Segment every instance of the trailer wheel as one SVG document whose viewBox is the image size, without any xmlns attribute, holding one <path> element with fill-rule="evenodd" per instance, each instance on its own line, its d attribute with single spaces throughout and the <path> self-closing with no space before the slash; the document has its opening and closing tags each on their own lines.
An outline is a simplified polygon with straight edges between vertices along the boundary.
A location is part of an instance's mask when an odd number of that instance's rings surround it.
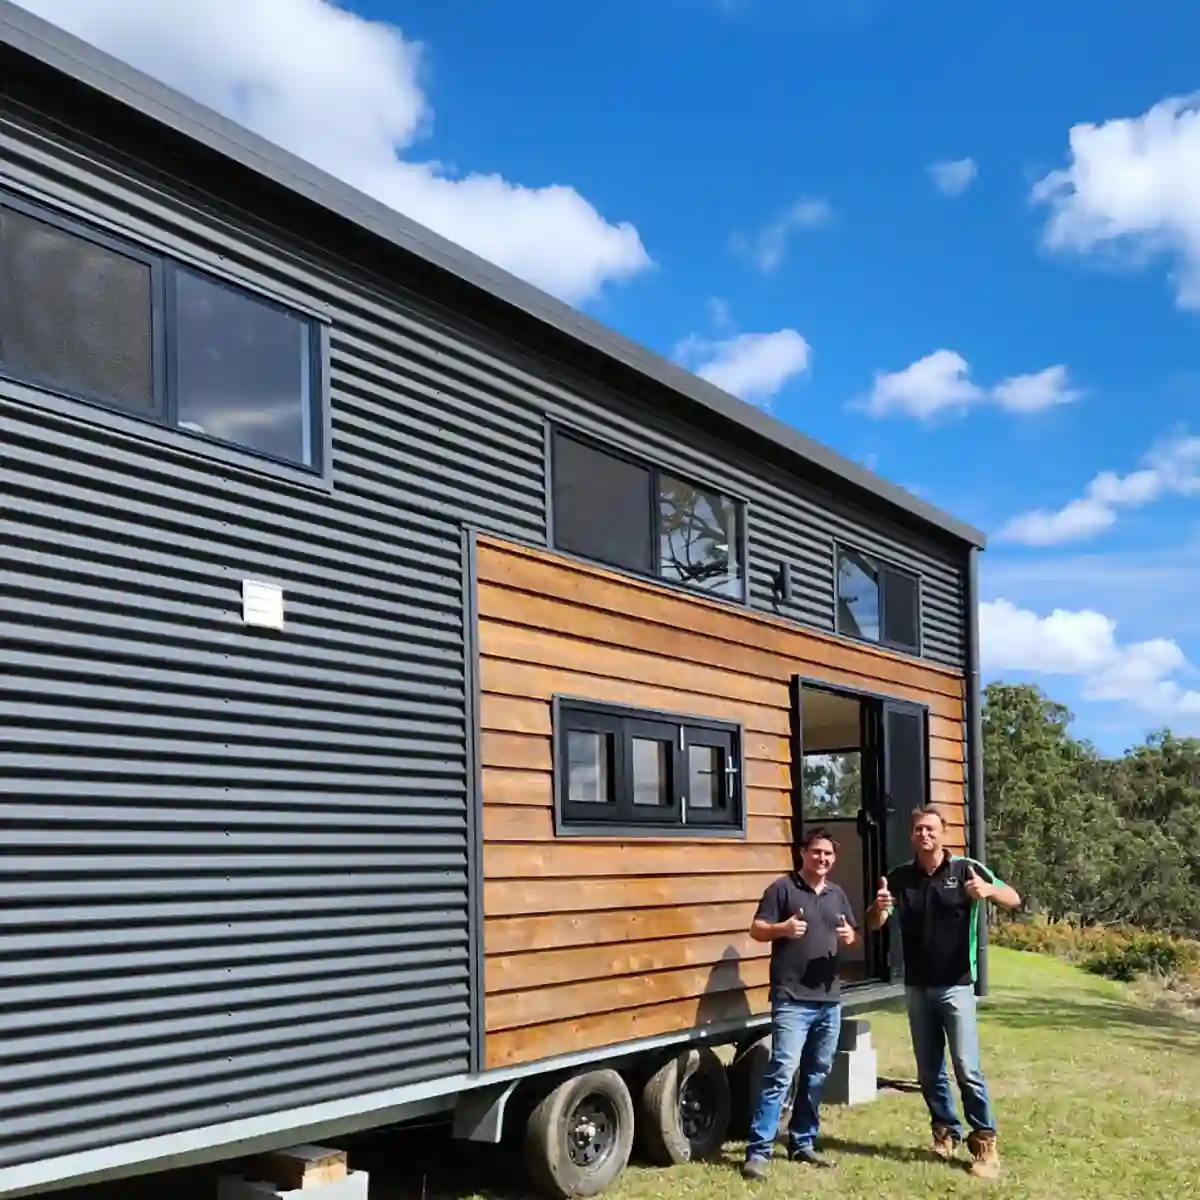
<svg viewBox="0 0 1200 1200">
<path fill-rule="evenodd" d="M 727 1071 L 731 1096 L 731 1115 L 729 1135 L 742 1141 L 749 1135 L 751 1119 L 760 1088 L 763 1074 L 770 1060 L 772 1044 L 771 1034 L 768 1034 L 738 1049 Z M 779 1129 L 786 1129 L 790 1121 L 798 1080 L 794 1076 L 782 1105 Z"/>
<path fill-rule="evenodd" d="M 670 1166 L 708 1158 L 718 1151 L 725 1141 L 730 1119 L 730 1091 L 724 1065 L 710 1048 L 691 1048 L 667 1061 L 648 1079 L 641 1092 L 637 1128 L 638 1146 L 645 1158 L 655 1165 Z"/>
<path fill-rule="evenodd" d="M 633 1102 L 625 1082 L 618 1073 L 608 1068 L 578 1074 L 555 1087 L 534 1109 L 528 1121 L 524 1146 L 525 1165 L 531 1180 L 539 1191 L 557 1200 L 598 1195 L 608 1188 L 628 1163 L 633 1143 L 634 1123 Z"/>
</svg>

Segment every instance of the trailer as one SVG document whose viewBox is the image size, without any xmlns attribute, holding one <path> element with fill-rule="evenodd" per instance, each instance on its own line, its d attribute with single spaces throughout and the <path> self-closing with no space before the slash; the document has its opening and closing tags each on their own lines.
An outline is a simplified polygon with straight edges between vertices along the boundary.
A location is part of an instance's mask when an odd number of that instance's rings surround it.
<svg viewBox="0 0 1200 1200">
<path fill-rule="evenodd" d="M 975 562 L 985 540 L 976 530 L 112 58 L 0 0 L 0 437 L 3 447 L 0 779 L 3 789 L 0 1198 L 219 1161 L 446 1113 L 460 1138 L 523 1141 L 535 1183 L 550 1196 L 598 1194 L 639 1151 L 666 1164 L 711 1152 L 744 1121 L 769 1026 L 767 951 L 746 932 L 761 890 L 788 869 L 806 820 L 834 826 L 843 845 L 835 876 L 864 906 L 881 872 L 908 856 L 907 812 L 927 800 L 940 806 L 956 850 L 983 851 Z M 866 938 L 846 964 L 848 1010 L 867 1011 L 900 993 L 901 962 L 890 932 Z M 804 786 L 806 770 L 858 781 L 853 788 Z"/>
</svg>

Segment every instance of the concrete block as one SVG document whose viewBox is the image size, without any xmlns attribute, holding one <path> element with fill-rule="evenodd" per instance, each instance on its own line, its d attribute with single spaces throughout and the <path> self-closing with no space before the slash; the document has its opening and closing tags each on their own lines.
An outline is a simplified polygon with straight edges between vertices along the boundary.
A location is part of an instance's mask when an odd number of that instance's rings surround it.
<svg viewBox="0 0 1200 1200">
<path fill-rule="evenodd" d="M 369 1200 L 369 1172 L 352 1170 L 341 1180 L 301 1189 L 280 1190 L 273 1183 L 254 1180 L 247 1180 L 239 1176 L 223 1176 L 219 1178 L 217 1200 Z"/>
<path fill-rule="evenodd" d="M 877 1060 L 876 1053 L 869 1043 L 869 1034 L 866 1034 L 867 1045 L 848 1050 L 839 1050 L 835 1057 L 833 1067 L 824 1089 L 823 1101 L 831 1104 L 852 1105 L 867 1103 L 877 1099 Z"/>
</svg>

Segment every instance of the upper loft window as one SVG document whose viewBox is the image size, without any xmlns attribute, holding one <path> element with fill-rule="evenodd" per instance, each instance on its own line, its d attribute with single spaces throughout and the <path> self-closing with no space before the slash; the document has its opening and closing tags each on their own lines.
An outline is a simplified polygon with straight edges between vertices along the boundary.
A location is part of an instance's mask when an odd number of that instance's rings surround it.
<svg viewBox="0 0 1200 1200">
<path fill-rule="evenodd" d="M 0 204 L 0 375 L 152 420 L 266 457 L 312 470 L 320 470 L 318 362 L 314 321 L 243 290 L 33 208 L 4 199 Z"/>
<path fill-rule="evenodd" d="M 920 608 L 919 579 L 915 574 L 899 569 L 858 551 L 838 545 L 836 552 L 836 587 L 837 633 L 912 653 L 920 653 Z"/>
<path fill-rule="evenodd" d="M 653 576 L 715 595 L 744 600 L 745 583 L 742 565 L 742 507 L 738 500 L 556 430 L 553 435 L 552 474 L 554 545 L 561 550 L 644 575 Z"/>
</svg>

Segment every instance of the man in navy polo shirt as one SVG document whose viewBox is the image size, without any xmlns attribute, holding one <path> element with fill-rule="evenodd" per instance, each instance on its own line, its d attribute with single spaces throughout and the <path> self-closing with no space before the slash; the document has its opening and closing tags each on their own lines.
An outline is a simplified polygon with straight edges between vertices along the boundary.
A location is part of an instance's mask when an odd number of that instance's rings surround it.
<svg viewBox="0 0 1200 1200">
<path fill-rule="evenodd" d="M 901 934 L 909 1025 L 921 1090 L 931 1117 L 934 1152 L 946 1159 L 954 1157 L 964 1129 L 956 1110 L 945 1062 L 947 1044 L 970 1132 L 967 1141 L 972 1156 L 971 1173 L 982 1178 L 996 1179 L 1000 1172 L 996 1126 L 987 1083 L 980 1062 L 975 992 L 979 906 L 990 899 L 1009 909 L 1021 905 L 1019 894 L 978 861 L 954 855 L 945 848 L 945 825 L 939 810 L 929 805 L 914 810 L 910 823 L 911 839 L 916 852 L 914 860 L 892 870 L 883 880 L 866 917 L 868 929 L 879 930 L 897 907 Z"/>
<path fill-rule="evenodd" d="M 813 1142 L 819 1130 L 819 1106 L 822 1089 L 833 1065 L 840 1033 L 841 1001 L 837 962 L 840 949 L 855 944 L 857 923 L 845 891 L 827 878 L 836 858 L 836 844 L 826 829 L 814 828 L 803 837 L 801 870 L 775 880 L 763 894 L 749 931 L 753 940 L 771 943 L 770 990 L 772 1009 L 772 1054 L 764 1073 L 753 1114 L 743 1173 L 749 1179 L 763 1179 L 773 1150 L 784 1098 L 799 1069 L 797 1088 L 790 1124 L 788 1158 L 824 1168 L 834 1165 L 814 1151 Z"/>
</svg>

